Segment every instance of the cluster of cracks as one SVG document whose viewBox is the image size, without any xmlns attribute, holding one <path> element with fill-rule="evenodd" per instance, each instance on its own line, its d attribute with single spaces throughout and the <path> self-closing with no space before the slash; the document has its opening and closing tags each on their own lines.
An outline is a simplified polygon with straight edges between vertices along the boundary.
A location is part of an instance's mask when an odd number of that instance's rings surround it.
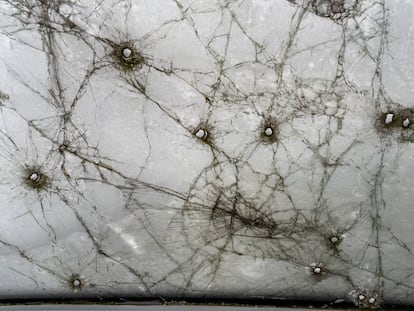
<svg viewBox="0 0 414 311">
<path fill-rule="evenodd" d="M 351 18 L 359 13 L 362 0 L 287 0 L 295 4 L 306 8 L 315 14 L 321 17 L 325 17 L 330 19 L 336 22 L 341 22 L 347 18 Z"/>
<path fill-rule="evenodd" d="M 19 149 L 11 136 L 1 130 L 3 146 L 2 156 L 6 156 L 21 172 L 20 185 L 35 194 L 35 200 L 44 208 L 43 202 L 52 196 L 56 196 L 74 212 L 75 216 L 83 227 L 97 255 L 122 266 L 126 272 L 134 275 L 148 295 L 157 284 L 164 282 L 167 277 L 150 283 L 137 268 L 112 255 L 100 245 L 99 239 L 89 227 L 78 208 L 69 197 L 76 193 L 80 198 L 84 198 L 78 180 L 95 181 L 116 187 L 128 197 L 133 197 L 136 189 L 146 189 L 170 196 L 184 203 L 171 222 L 171 228 L 179 228 L 186 246 L 193 251 L 191 257 L 185 264 L 171 257 L 169 247 L 159 246 L 179 267 L 196 262 L 196 256 L 202 261 L 186 280 L 183 292 L 191 290 L 192 278 L 207 265 L 211 266 L 210 284 L 219 274 L 222 258 L 227 254 L 265 258 L 288 262 L 299 267 L 305 267 L 308 279 L 317 282 L 332 277 L 338 277 L 355 289 L 346 297 L 362 308 L 379 308 L 382 303 L 383 279 L 405 286 L 383 275 L 382 270 L 368 271 L 376 276 L 376 284 L 370 284 L 365 288 L 360 288 L 346 273 L 356 265 L 341 249 L 348 232 L 357 226 L 357 221 L 347 226 L 342 226 L 319 206 L 313 211 L 308 213 L 296 208 L 286 189 L 283 177 L 276 172 L 272 190 L 285 194 L 291 205 L 285 209 L 274 210 L 272 201 L 258 204 L 245 196 L 239 185 L 238 174 L 240 163 L 225 152 L 216 142 L 220 129 L 206 119 L 195 126 L 187 126 L 167 107 L 146 93 L 146 79 L 149 71 L 156 71 L 169 76 L 177 74 L 172 64 L 168 69 L 157 65 L 149 55 L 144 55 L 133 40 L 129 40 L 127 35 L 121 34 L 124 39 L 117 42 L 85 32 L 82 25 L 60 11 L 62 4 L 76 6 L 69 1 L 3 0 L 14 12 L 11 17 L 25 29 L 35 29 L 40 33 L 48 62 L 50 78 L 49 92 L 52 96 L 45 98 L 58 112 L 57 131 L 47 131 L 40 120 L 29 119 L 13 105 L 13 95 L 0 93 L 0 108 L 14 113 L 26 123 L 31 133 L 48 141 L 53 146 L 43 163 L 27 163 L 15 156 Z M 109 67 L 119 72 L 119 76 L 134 90 L 186 131 L 194 140 L 206 146 L 213 156 L 213 162 L 201 172 L 189 193 L 184 193 L 132 178 L 115 169 L 99 156 L 98 148 L 89 146 L 85 132 L 71 119 L 78 102 L 84 93 L 92 76 Z M 59 70 L 59 53 L 56 42 L 60 33 L 71 34 L 88 45 L 92 39 L 105 45 L 106 56 L 99 60 L 95 54 L 93 61 L 72 100 L 68 99 Z M 374 102 L 386 102 L 386 109 L 377 113 L 372 122 L 379 136 L 386 142 L 391 137 L 400 137 L 402 141 L 411 141 L 413 136 L 411 125 L 414 121 L 413 111 L 392 103 L 382 85 L 378 83 L 375 91 L 378 95 Z M 262 121 L 258 127 L 255 143 L 277 148 L 282 140 L 280 128 L 288 121 L 307 112 L 323 114 L 326 110 L 317 105 L 309 106 L 307 101 L 294 104 L 292 112 L 282 118 L 276 114 L 272 105 L 262 116 Z M 302 12 L 308 12 L 344 24 L 359 13 L 362 0 L 288 0 Z M 222 60 L 217 58 L 221 73 L 209 92 L 201 92 L 211 109 L 227 100 L 234 101 L 223 89 L 222 81 L 226 80 Z M 334 81 L 328 81 L 328 91 L 321 95 L 333 95 L 339 103 L 344 94 L 340 90 L 348 85 L 338 60 L 338 73 Z M 15 251 L 25 260 L 52 275 L 60 277 L 59 273 L 28 256 L 22 248 L 0 239 L 0 245 Z M 64 277 L 64 286 L 77 293 L 88 287 L 88 280 L 79 272 Z M 84 176 L 76 176 L 69 172 L 66 161 L 69 155 L 79 161 Z M 285 90 L 283 83 L 283 69 L 286 65 L 282 59 L 278 65 L 277 94 L 292 93 Z M 234 170 L 235 180 L 229 185 L 223 185 L 222 176 L 229 166 Z M 184 20 L 188 18 L 180 2 L 175 0 L 178 8 L 182 11 Z M 51 240 L 57 242 L 53 228 L 49 226 Z M 374 78 L 380 81 L 381 71 L 379 66 Z M 228 2 L 220 10 L 231 10 Z M 312 255 L 315 248 L 320 250 L 319 256 Z M 380 30 L 386 33 L 385 19 Z M 175 268 L 168 275 L 172 275 L 181 268 Z M 382 53 L 375 59 L 380 63 Z M 129 205 L 139 200 L 131 199 Z M 380 245 L 376 245 L 380 257 Z M 34 88 L 24 85 L 35 92 Z"/>
</svg>

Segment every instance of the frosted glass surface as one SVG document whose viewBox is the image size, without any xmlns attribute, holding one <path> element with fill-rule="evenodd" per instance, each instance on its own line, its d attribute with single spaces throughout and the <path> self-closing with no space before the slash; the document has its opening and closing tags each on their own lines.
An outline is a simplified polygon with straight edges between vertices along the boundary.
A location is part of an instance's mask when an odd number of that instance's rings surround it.
<svg viewBox="0 0 414 311">
<path fill-rule="evenodd" d="M 390 304 L 414 305 L 414 100 L 414 1 L 406 0 L 85 0 L 0 0 L 0 299 L 130 297 L 283 299 L 298 301 L 350 302 L 364 309 Z"/>
</svg>

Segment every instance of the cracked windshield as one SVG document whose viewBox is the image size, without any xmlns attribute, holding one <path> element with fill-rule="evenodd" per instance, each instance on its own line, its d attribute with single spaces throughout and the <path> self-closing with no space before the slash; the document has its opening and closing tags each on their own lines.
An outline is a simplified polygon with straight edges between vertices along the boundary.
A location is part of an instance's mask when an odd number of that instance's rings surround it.
<svg viewBox="0 0 414 311">
<path fill-rule="evenodd" d="M 414 178 L 414 23 L 414 0 L 23 0 L 0 0 L 0 300 L 85 299 L 116 297 L 142 299 L 158 298 L 185 301 L 190 299 L 312 302 L 372 309 L 395 305 L 414 306 Z"/>
</svg>

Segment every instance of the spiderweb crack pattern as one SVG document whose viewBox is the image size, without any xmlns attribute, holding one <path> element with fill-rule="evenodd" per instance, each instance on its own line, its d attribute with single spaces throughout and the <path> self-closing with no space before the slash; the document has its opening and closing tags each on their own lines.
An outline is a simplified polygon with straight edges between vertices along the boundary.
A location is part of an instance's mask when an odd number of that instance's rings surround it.
<svg viewBox="0 0 414 311">
<path fill-rule="evenodd" d="M 0 96 L 0 194 L 2 198 L 0 226 L 0 297 L 89 297 L 122 296 L 147 297 L 255 297 L 335 301 L 342 298 L 367 309 L 393 303 L 412 304 L 414 291 L 412 221 L 412 151 L 414 114 L 412 104 L 394 90 L 393 74 L 399 70 L 413 73 L 414 67 L 400 62 L 391 53 L 398 53 L 397 45 L 414 37 L 404 31 L 395 2 L 384 0 L 286 0 L 255 2 L 246 1 L 126 0 L 89 1 L 83 0 L 0 0 L 1 73 Z M 413 11 L 410 1 L 400 1 L 403 12 Z"/>
</svg>

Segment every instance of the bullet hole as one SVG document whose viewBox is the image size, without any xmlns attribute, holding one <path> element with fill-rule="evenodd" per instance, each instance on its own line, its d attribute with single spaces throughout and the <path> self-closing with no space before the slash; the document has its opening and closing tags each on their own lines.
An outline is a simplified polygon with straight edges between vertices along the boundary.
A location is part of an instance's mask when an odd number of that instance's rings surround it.
<svg viewBox="0 0 414 311">
<path fill-rule="evenodd" d="M 381 307 L 381 302 L 380 298 L 377 293 L 371 293 L 368 297 L 368 298 L 363 307 L 371 309 L 377 309 Z"/>
<path fill-rule="evenodd" d="M 326 236 L 328 240 L 329 246 L 333 247 L 335 248 L 341 244 L 345 236 L 340 232 L 336 230 L 331 230 Z"/>
<path fill-rule="evenodd" d="M 269 127 L 265 129 L 264 134 L 269 137 L 270 136 L 273 134 L 273 129 L 270 127 Z"/>
<path fill-rule="evenodd" d="M 76 292 L 81 290 L 84 286 L 85 285 L 84 278 L 84 277 L 78 274 L 73 274 L 70 278 L 68 282 L 69 283 L 69 287 Z"/>
<path fill-rule="evenodd" d="M 388 125 L 392 123 L 394 118 L 394 114 L 392 113 L 387 113 L 385 117 L 385 121 L 384 121 L 386 125 Z"/>
<path fill-rule="evenodd" d="M 410 126 L 410 122 L 408 118 L 407 118 L 403 120 L 402 125 L 404 128 L 408 128 Z"/>
<path fill-rule="evenodd" d="M 129 48 L 127 47 L 123 49 L 122 52 L 122 53 L 124 60 L 129 60 L 132 54 L 132 50 Z"/>
<path fill-rule="evenodd" d="M 273 119 L 265 119 L 260 127 L 260 136 L 261 140 L 267 143 L 273 143 L 277 141 L 277 125 L 275 120 Z"/>
<path fill-rule="evenodd" d="M 366 296 L 362 294 L 358 295 L 358 300 L 362 302 L 363 301 L 366 299 Z"/>
<path fill-rule="evenodd" d="M 62 144 L 60 145 L 58 150 L 62 153 L 66 151 L 68 147 L 68 145 L 64 143 L 65 144 Z"/>
<path fill-rule="evenodd" d="M 46 188 L 48 185 L 48 177 L 38 169 L 36 168 L 27 168 L 25 171 L 24 180 L 25 184 L 32 189 L 38 190 L 42 190 Z"/>
<path fill-rule="evenodd" d="M 321 263 L 312 263 L 310 266 L 311 270 L 313 275 L 318 276 L 322 275 L 324 271 L 323 268 L 323 264 Z"/>
<path fill-rule="evenodd" d="M 40 174 L 36 173 L 38 172 L 33 172 L 29 177 L 30 180 L 34 182 L 39 182 L 40 180 Z"/>
<path fill-rule="evenodd" d="M 339 240 L 338 237 L 334 237 L 336 236 L 332 237 L 331 236 L 330 241 L 334 244 L 338 243 Z"/>
<path fill-rule="evenodd" d="M 198 139 L 201 141 L 208 143 L 210 141 L 211 137 L 211 129 L 207 123 L 205 122 L 201 122 L 198 127 L 193 131 L 193 135 Z"/>
<path fill-rule="evenodd" d="M 411 109 L 407 108 L 400 111 L 400 123 L 403 128 L 406 129 L 410 128 L 413 120 L 414 120 L 414 109 Z"/>
<path fill-rule="evenodd" d="M 331 243 L 335 246 L 337 246 L 342 242 L 343 238 L 342 236 L 331 236 L 333 237 L 329 237 L 331 238 L 329 239 Z"/>
<path fill-rule="evenodd" d="M 205 140 L 208 136 L 208 132 L 205 130 L 200 128 L 200 129 L 197 130 L 195 134 L 199 139 Z"/>
<path fill-rule="evenodd" d="M 135 69 L 140 68 L 145 61 L 144 57 L 136 50 L 132 43 L 124 42 L 114 47 L 112 54 L 118 68 L 124 71 L 130 71 Z"/>
<path fill-rule="evenodd" d="M 381 113 L 377 119 L 376 124 L 377 129 L 382 132 L 386 133 L 390 133 L 390 132 L 393 128 L 397 128 L 402 126 L 399 124 L 398 119 L 400 119 L 398 114 L 398 110 L 394 111 L 390 111 L 383 113 Z"/>
<path fill-rule="evenodd" d="M 313 273 L 316 274 L 320 274 L 322 271 L 323 270 L 319 267 L 315 267 L 314 269 L 313 267 Z"/>
</svg>

